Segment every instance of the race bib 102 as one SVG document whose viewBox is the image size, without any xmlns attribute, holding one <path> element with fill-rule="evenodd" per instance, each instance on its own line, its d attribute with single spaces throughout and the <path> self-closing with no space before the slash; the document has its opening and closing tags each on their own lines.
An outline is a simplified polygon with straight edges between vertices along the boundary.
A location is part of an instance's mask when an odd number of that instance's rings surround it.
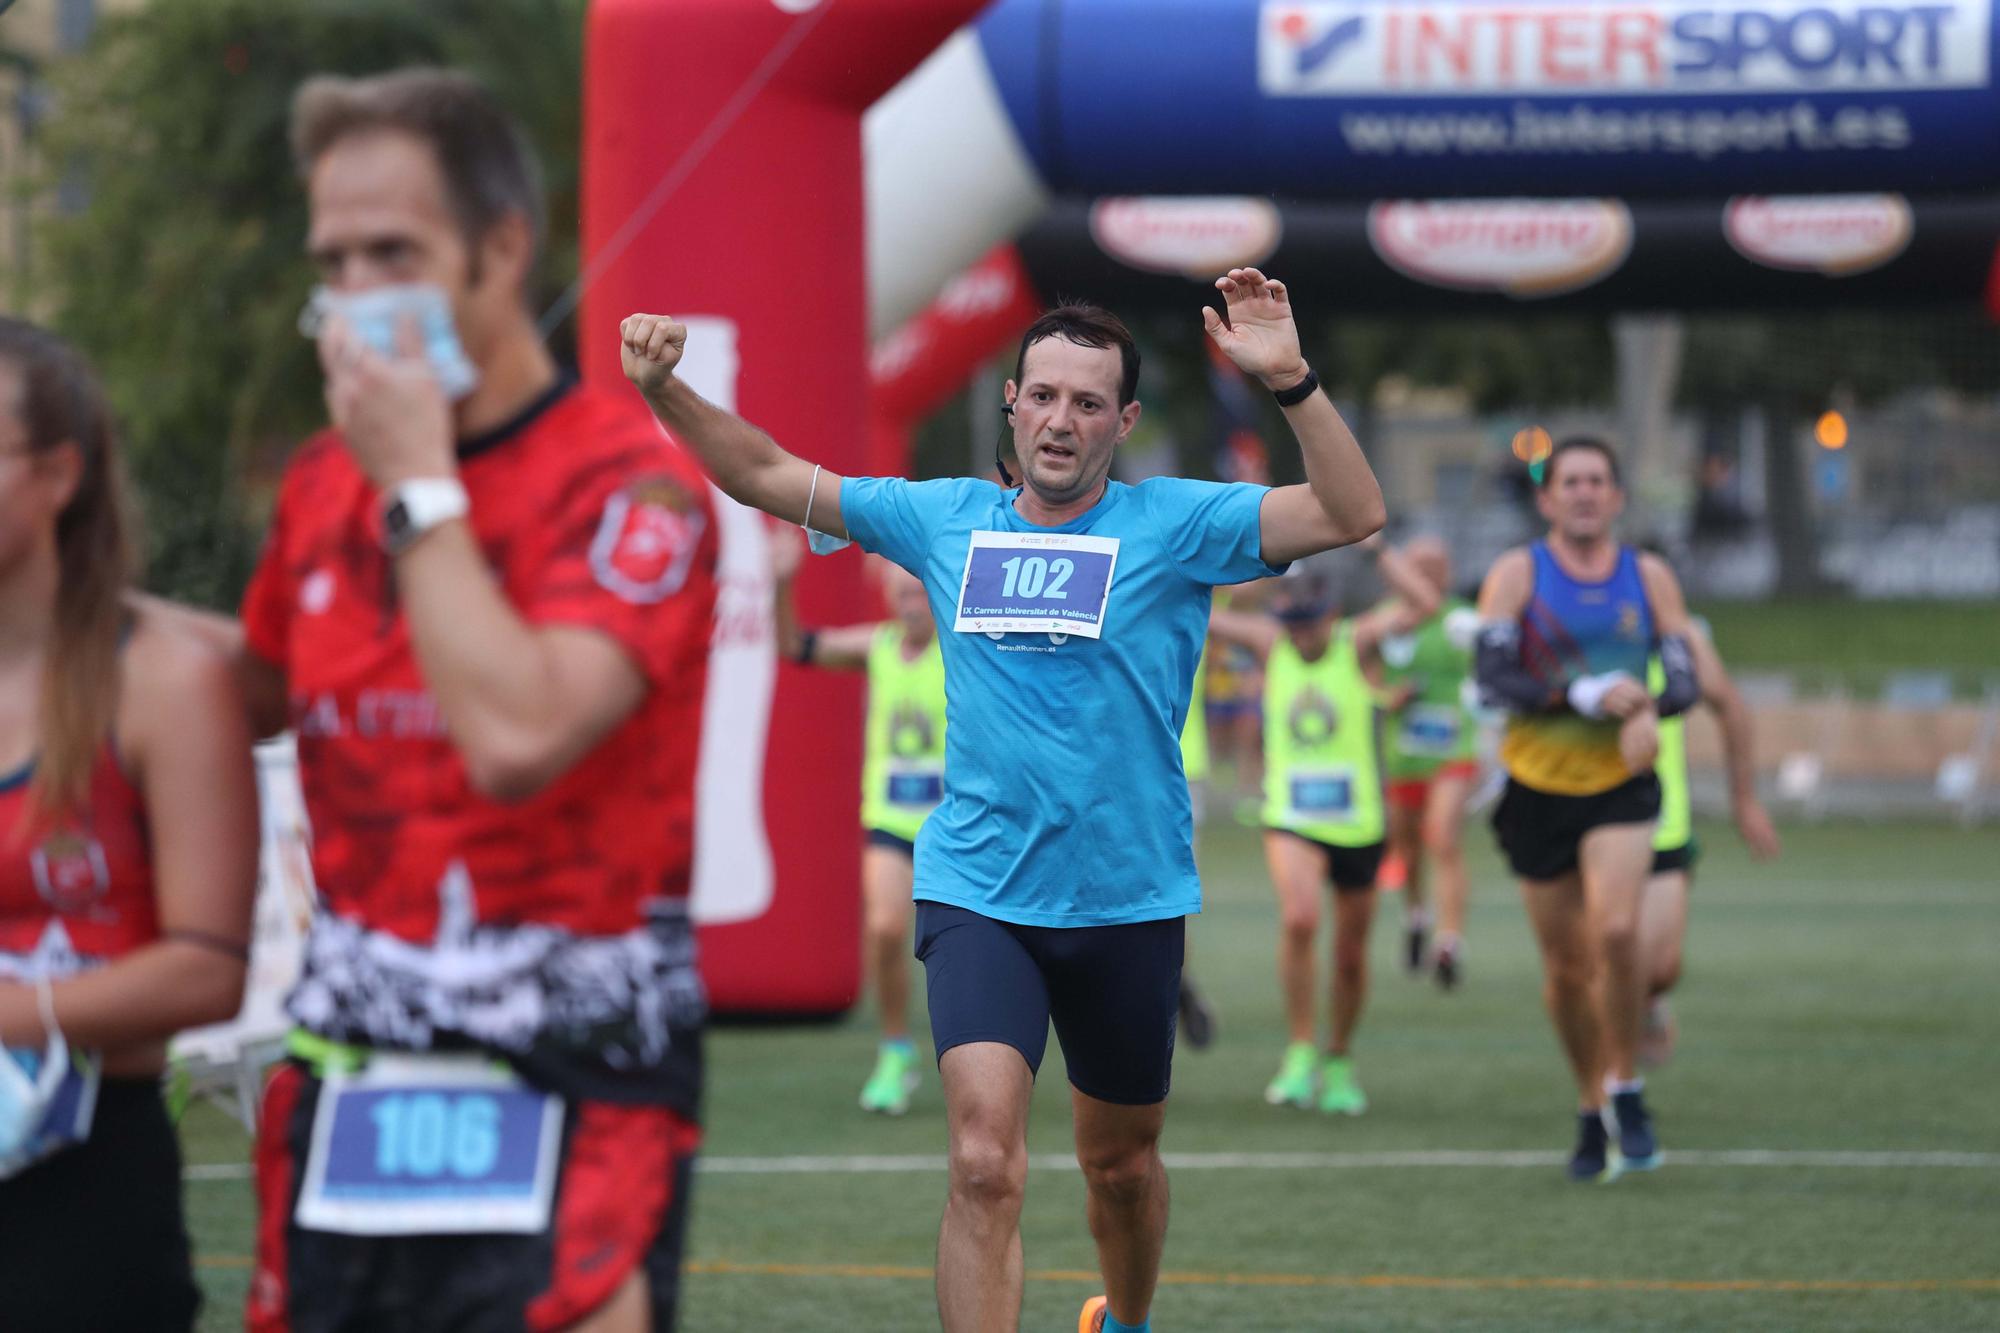
<svg viewBox="0 0 2000 1333">
<path fill-rule="evenodd" d="M 972 533 L 953 630 L 958 632 L 996 634 L 1016 632 L 1103 637 L 1105 612 L 1119 549 L 1119 539 L 1070 534 L 976 531 Z"/>
</svg>

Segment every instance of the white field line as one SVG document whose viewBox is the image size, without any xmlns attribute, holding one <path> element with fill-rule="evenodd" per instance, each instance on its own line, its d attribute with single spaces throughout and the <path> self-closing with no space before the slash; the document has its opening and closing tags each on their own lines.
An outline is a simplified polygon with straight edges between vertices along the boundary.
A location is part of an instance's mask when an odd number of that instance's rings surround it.
<svg viewBox="0 0 2000 1333">
<path fill-rule="evenodd" d="M 1166 1153 L 1162 1157 L 1170 1170 L 1335 1170 L 1391 1168 L 1536 1169 L 1561 1166 L 1565 1154 L 1547 1151 L 1426 1150 L 1422 1151 L 1260 1153 L 1256 1152 Z M 1935 1151 L 1838 1151 L 1748 1149 L 1667 1151 L 1667 1165 L 1687 1167 L 1799 1167 L 1845 1169 L 2000 1169 L 2000 1153 Z M 943 1155 L 704 1156 L 697 1161 L 704 1174 L 734 1175 L 943 1174 L 947 1165 Z M 248 1163 L 195 1164 L 185 1168 L 184 1177 L 189 1182 L 240 1180 L 251 1174 Z M 1066 1154 L 1031 1155 L 1030 1169 L 1045 1171 L 1075 1171 L 1075 1160 Z"/>
</svg>

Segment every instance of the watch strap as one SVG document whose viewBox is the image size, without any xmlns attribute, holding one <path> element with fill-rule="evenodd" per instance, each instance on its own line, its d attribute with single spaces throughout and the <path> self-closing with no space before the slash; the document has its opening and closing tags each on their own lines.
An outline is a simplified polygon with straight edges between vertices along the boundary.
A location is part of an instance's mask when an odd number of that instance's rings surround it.
<svg viewBox="0 0 2000 1333">
<path fill-rule="evenodd" d="M 425 533 L 445 522 L 466 516 L 470 509 L 469 495 L 458 478 L 417 478 L 401 483 L 383 494 L 381 511 L 384 548 L 393 556 L 400 554 Z"/>
<path fill-rule="evenodd" d="M 1305 377 L 1294 385 L 1285 389 L 1273 391 L 1274 397 L 1280 406 L 1287 408 L 1301 404 L 1320 388 L 1320 381 L 1315 371 L 1308 367 Z"/>
</svg>

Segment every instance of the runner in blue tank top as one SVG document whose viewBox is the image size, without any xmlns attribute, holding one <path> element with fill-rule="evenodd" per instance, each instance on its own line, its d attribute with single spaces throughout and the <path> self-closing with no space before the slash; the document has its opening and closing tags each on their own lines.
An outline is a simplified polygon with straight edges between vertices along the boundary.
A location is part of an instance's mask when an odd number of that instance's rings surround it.
<svg viewBox="0 0 2000 1333">
<path fill-rule="evenodd" d="M 941 634 L 948 696 L 945 796 L 916 839 L 918 937 L 949 1119 L 951 1183 L 938 1247 L 938 1300 L 945 1330 L 1016 1325 L 1023 1277 L 1018 1227 L 1027 1170 L 1025 1127 L 1033 1081 L 1053 1019 L 1072 1081 L 1076 1141 L 1106 1293 L 1084 1309 L 1085 1324 L 1110 1331 L 1146 1327 L 1168 1218 L 1164 1168 L 1157 1150 L 1171 1063 L 1186 915 L 1201 907 L 1179 739 L 1215 587 L 1280 572 L 1291 560 L 1365 538 L 1384 521 L 1380 491 L 1356 443 L 1303 361 L 1285 286 L 1241 268 L 1218 280 L 1228 318 L 1208 309 L 1205 329 L 1226 355 L 1273 390 L 1301 444 L 1309 484 L 1278 488 L 1158 478 L 1130 487 L 1107 479 L 1114 449 L 1138 424 L 1138 352 L 1122 322 L 1094 306 L 1061 306 L 1025 333 L 1005 406 L 1025 484 L 1009 490 L 981 480 L 844 479 L 788 454 L 761 432 L 704 402 L 675 376 L 687 329 L 665 316 L 632 315 L 621 328 L 625 367 L 664 425 L 699 454 L 720 486 L 739 501 L 807 527 L 816 547 L 848 536 L 922 578 Z"/>
<path fill-rule="evenodd" d="M 1664 561 L 1617 543 L 1613 529 L 1624 502 L 1614 453 L 1598 439 L 1574 438 L 1559 443 L 1546 462 L 1537 505 L 1551 526 L 1547 539 L 1502 555 L 1482 588 L 1476 669 L 1483 694 L 1512 711 L 1500 756 L 1510 781 L 1492 822 L 1521 887 L 1543 957 L 1548 1004 L 1581 1094 L 1578 1139 L 1568 1170 L 1578 1180 L 1657 1166 L 1659 1155 L 1635 1062 L 1646 1002 L 1647 976 L 1638 945 L 1641 908 L 1661 790 L 1653 768 L 1659 745 L 1658 719 L 1683 712 L 1699 695 L 1687 640 L 1688 618 L 1677 580 Z M 1656 699 L 1646 688 L 1648 659 L 1657 652 L 1665 671 L 1665 687 Z"/>
</svg>

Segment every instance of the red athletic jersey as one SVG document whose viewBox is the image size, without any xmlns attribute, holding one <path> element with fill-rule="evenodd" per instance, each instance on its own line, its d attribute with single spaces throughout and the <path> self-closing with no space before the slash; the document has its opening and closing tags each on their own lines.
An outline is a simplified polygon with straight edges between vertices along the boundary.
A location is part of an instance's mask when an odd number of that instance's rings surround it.
<svg viewBox="0 0 2000 1333">
<path fill-rule="evenodd" d="M 107 744 L 93 772 L 88 804 L 81 813 L 26 824 L 31 769 L 0 779 L 0 979 L 21 981 L 63 977 L 114 959 L 158 938 L 158 927 L 149 841 L 142 799 Z"/>
<path fill-rule="evenodd" d="M 310 1028 L 337 1039 L 420 1048 L 467 1039 L 521 1056 L 532 1049 L 565 1048 L 590 1064 L 635 1070 L 665 1059 L 671 1028 L 700 1022 L 700 991 L 684 909 L 692 871 L 695 779 L 719 540 L 704 477 L 635 399 L 565 382 L 500 431 L 460 446 L 460 477 L 471 497 L 470 525 L 507 600 L 530 623 L 584 626 L 614 638 L 645 676 L 649 691 L 634 713 L 556 783 L 525 802 L 504 805 L 476 793 L 419 668 L 380 535 L 379 498 L 332 429 L 308 441 L 292 464 L 242 613 L 249 647 L 286 674 L 321 901 L 291 1012 Z"/>
</svg>

